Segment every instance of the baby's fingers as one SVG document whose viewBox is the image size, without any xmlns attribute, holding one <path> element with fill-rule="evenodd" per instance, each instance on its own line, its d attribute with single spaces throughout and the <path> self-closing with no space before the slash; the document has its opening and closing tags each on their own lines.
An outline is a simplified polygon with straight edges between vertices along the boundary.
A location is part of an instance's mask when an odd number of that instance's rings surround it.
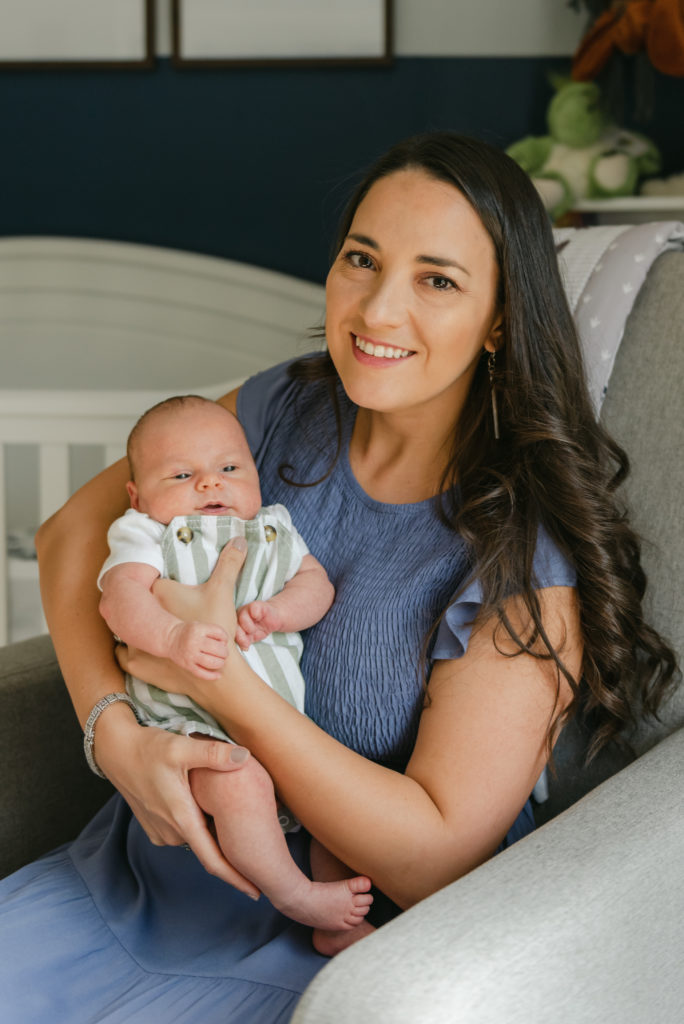
<svg viewBox="0 0 684 1024">
<path fill-rule="evenodd" d="M 199 648 L 199 652 L 202 656 L 211 657 L 217 657 L 225 660 L 227 655 L 228 645 L 227 640 L 224 633 L 223 638 L 214 638 L 210 636 L 204 638 Z"/>
<path fill-rule="evenodd" d="M 210 680 L 215 680 L 219 678 L 227 656 L 218 656 L 202 653 L 197 657 L 190 670 L 199 678 Z"/>
<path fill-rule="evenodd" d="M 244 651 L 248 650 L 252 642 L 252 637 L 243 629 L 239 625 L 236 627 L 235 642 Z"/>
<path fill-rule="evenodd" d="M 228 634 L 220 625 L 212 624 L 205 628 L 205 639 L 208 641 L 212 641 L 216 643 L 221 643 L 225 647 L 228 641 Z"/>
<path fill-rule="evenodd" d="M 253 601 L 247 606 L 249 615 L 253 623 L 256 624 L 260 623 L 267 613 L 267 604 L 263 601 Z"/>
</svg>

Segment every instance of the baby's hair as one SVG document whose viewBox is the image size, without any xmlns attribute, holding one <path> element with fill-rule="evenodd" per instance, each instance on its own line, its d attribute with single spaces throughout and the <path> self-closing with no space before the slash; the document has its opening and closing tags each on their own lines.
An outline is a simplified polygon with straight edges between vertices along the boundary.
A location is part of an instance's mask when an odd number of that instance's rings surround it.
<svg viewBox="0 0 684 1024">
<path fill-rule="evenodd" d="M 131 480 L 135 480 L 135 469 L 134 462 L 136 449 L 139 444 L 142 433 L 151 420 L 160 415 L 180 411 L 189 406 L 203 404 L 216 405 L 215 402 L 202 396 L 194 394 L 172 396 L 157 403 L 145 411 L 136 422 L 128 437 L 126 450 Z M 225 411 L 232 415 L 227 408 Z"/>
</svg>

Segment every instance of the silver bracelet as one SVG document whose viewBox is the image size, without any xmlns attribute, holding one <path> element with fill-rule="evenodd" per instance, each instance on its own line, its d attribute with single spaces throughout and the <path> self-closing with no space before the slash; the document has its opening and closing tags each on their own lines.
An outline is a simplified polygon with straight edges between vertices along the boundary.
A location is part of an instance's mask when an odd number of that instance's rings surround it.
<svg viewBox="0 0 684 1024">
<path fill-rule="evenodd" d="M 139 718 L 133 702 L 125 692 L 115 692 L 107 695 L 96 702 L 89 715 L 85 725 L 83 742 L 86 761 L 92 772 L 102 778 L 107 778 L 97 765 L 94 754 L 94 732 L 97 721 L 104 710 L 109 706 L 118 702 L 124 702 L 132 709 L 139 722 Z"/>
</svg>

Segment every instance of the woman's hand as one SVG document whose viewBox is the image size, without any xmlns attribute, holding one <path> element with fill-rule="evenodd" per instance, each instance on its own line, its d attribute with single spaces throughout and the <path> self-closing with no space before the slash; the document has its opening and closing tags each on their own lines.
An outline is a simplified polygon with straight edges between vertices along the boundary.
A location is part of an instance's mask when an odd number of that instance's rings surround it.
<svg viewBox="0 0 684 1024">
<path fill-rule="evenodd" d="M 192 768 L 204 767 L 219 771 L 238 771 L 249 757 L 244 748 L 217 741 L 198 741 L 192 738 L 173 734 L 161 729 L 140 727 L 124 704 L 109 707 L 98 721 L 96 735 L 96 754 L 98 765 L 125 798 L 153 845 L 188 845 L 208 872 L 253 898 L 259 897 L 259 890 L 227 862 L 207 827 L 205 816 L 190 791 L 189 773 Z"/>
<path fill-rule="evenodd" d="M 98 725 L 97 750 L 98 763 L 125 798 L 150 839 L 156 845 L 189 845 L 207 871 L 250 896 L 258 898 L 259 890 L 227 862 L 208 828 L 204 814 L 190 791 L 189 771 L 203 766 L 220 772 L 238 770 L 246 760 L 246 749 L 216 740 L 199 741 L 154 728 L 142 729 L 136 723 L 132 734 L 129 721 L 125 748 L 129 755 L 124 764 L 117 754 L 121 748 L 121 737 L 111 741 L 103 729 L 109 715 L 103 715 Z M 235 583 L 246 554 L 246 542 L 238 538 L 225 547 L 213 574 L 205 584 L 193 587 L 166 580 L 156 581 L 154 588 L 155 595 L 167 609 L 184 620 L 202 619 L 222 626 L 231 637 L 235 635 L 236 619 L 233 598 Z M 127 672 L 170 691 L 186 693 L 201 702 L 201 682 L 193 675 L 170 662 L 132 648 L 118 647 L 115 653 L 120 665 Z M 112 717 L 107 724 L 110 731 L 121 726 Z M 115 754 L 111 762 L 107 761 L 108 750 Z"/>
<path fill-rule="evenodd" d="M 212 574 L 205 583 L 195 586 L 191 586 L 160 578 L 153 584 L 153 592 L 164 608 L 185 621 L 199 621 L 215 623 L 225 629 L 229 637 L 234 638 L 236 633 L 237 619 L 234 601 L 235 582 L 244 563 L 248 545 L 243 537 L 237 537 L 227 543 L 221 552 Z"/>
<path fill-rule="evenodd" d="M 165 579 L 158 579 L 153 586 L 153 593 L 166 610 L 184 621 L 200 621 L 213 623 L 223 628 L 229 637 L 226 665 L 235 656 L 240 657 L 238 649 L 233 641 L 237 627 L 237 618 L 234 601 L 235 584 L 245 559 L 247 545 L 243 538 L 235 538 L 225 546 L 209 579 L 201 585 L 192 586 Z M 117 662 L 124 671 L 169 692 L 184 693 L 202 705 L 202 680 L 168 660 L 159 658 L 132 647 L 119 647 L 116 651 Z"/>
</svg>

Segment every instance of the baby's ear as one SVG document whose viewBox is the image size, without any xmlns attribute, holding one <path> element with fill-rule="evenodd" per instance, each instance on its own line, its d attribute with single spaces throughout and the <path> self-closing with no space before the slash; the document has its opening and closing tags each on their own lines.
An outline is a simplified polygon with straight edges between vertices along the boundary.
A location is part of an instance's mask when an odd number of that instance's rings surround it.
<svg viewBox="0 0 684 1024">
<path fill-rule="evenodd" d="M 139 510 L 139 498 L 137 486 L 133 481 L 127 481 L 126 488 L 130 500 L 131 508 L 135 510 Z"/>
</svg>

